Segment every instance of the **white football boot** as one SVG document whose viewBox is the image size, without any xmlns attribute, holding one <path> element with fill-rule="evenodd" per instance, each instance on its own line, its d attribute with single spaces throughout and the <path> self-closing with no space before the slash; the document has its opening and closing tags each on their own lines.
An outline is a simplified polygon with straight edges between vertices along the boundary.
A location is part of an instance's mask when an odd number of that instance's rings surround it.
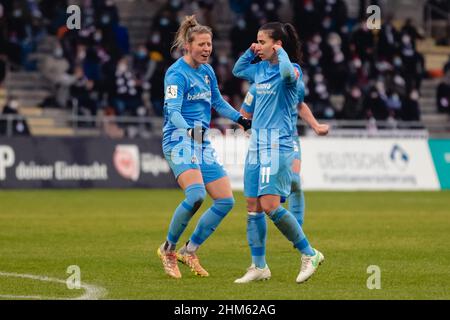
<svg viewBox="0 0 450 320">
<path fill-rule="evenodd" d="M 253 263 L 247 270 L 246 274 L 242 277 L 238 279 L 235 280 L 234 283 L 247 283 L 253 281 L 266 280 L 270 279 L 271 275 L 270 269 L 269 269 L 267 265 L 263 268 L 257 268 Z"/>
<path fill-rule="evenodd" d="M 322 253 L 315 249 L 313 249 L 315 253 L 315 255 L 311 256 L 305 255 L 303 254 L 301 258 L 301 268 L 296 280 L 297 283 L 301 283 L 304 282 L 310 278 L 317 269 L 319 266 L 325 259 Z"/>
</svg>

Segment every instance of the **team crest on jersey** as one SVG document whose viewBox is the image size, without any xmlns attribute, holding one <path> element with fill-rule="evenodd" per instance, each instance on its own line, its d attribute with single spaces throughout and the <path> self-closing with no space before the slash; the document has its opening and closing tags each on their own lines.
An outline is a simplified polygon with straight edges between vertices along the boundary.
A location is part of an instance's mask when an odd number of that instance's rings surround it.
<svg viewBox="0 0 450 320">
<path fill-rule="evenodd" d="M 205 75 L 204 78 L 205 83 L 209 85 L 210 83 L 210 79 L 208 75 Z"/>
<path fill-rule="evenodd" d="M 198 163 L 198 160 L 196 156 L 194 156 L 196 155 L 192 156 L 191 161 L 191 163 L 196 164 Z"/>
</svg>

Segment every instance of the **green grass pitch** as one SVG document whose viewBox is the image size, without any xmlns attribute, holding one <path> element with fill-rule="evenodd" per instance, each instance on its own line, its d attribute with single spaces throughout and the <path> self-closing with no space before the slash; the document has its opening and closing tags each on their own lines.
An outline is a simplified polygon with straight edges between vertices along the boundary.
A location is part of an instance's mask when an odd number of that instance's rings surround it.
<svg viewBox="0 0 450 320">
<path fill-rule="evenodd" d="M 269 220 L 267 259 L 272 272 L 272 280 L 241 285 L 232 282 L 242 275 L 250 263 L 249 251 L 246 241 L 246 216 L 245 203 L 242 193 L 235 192 L 236 205 L 217 230 L 199 250 L 202 264 L 211 274 L 209 278 L 197 278 L 185 266 L 179 265 L 184 278 L 178 280 L 167 278 L 155 251 L 164 239 L 174 209 L 183 198 L 181 190 L 68 190 L 44 191 L 0 191 L 0 272 L 45 276 L 64 280 L 71 275 L 66 273 L 68 265 L 80 266 L 82 282 L 102 287 L 108 291 L 105 299 L 396 299 L 450 299 L 450 192 L 306 192 L 306 216 L 304 229 L 311 243 L 324 253 L 326 260 L 310 280 L 301 286 L 295 283 L 300 264 L 299 255 Z M 83 290 L 69 290 L 64 284 L 0 275 L 0 297 L 74 298 L 83 295 Z M 372 275 L 366 272 L 369 265 L 379 266 L 381 273 L 381 289 L 368 290 L 367 279 Z M 192 232 L 199 217 L 211 202 L 207 200 L 193 219 L 181 239 L 184 243 Z"/>
</svg>

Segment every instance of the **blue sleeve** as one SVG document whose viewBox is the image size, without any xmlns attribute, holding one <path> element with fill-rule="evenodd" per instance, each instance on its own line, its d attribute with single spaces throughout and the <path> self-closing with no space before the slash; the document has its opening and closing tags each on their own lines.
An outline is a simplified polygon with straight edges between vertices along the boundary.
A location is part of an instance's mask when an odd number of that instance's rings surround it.
<svg viewBox="0 0 450 320">
<path fill-rule="evenodd" d="M 164 102 L 165 114 L 168 120 L 172 122 L 177 128 L 182 128 L 186 129 L 190 128 L 181 113 L 181 109 L 183 101 L 185 86 L 185 80 L 183 76 L 180 72 L 175 72 L 171 70 L 166 73 L 165 80 L 165 93 Z"/>
<path fill-rule="evenodd" d="M 255 104 L 256 100 L 256 89 L 255 84 L 252 84 L 249 89 L 246 96 L 245 97 L 243 103 L 241 107 L 245 112 L 250 113 L 254 113 Z"/>
<path fill-rule="evenodd" d="M 256 81 L 254 80 L 256 72 L 257 64 L 251 64 L 252 60 L 255 58 L 255 54 L 249 49 L 247 49 L 245 53 L 241 56 L 235 64 L 233 69 L 232 72 L 234 76 L 251 82 L 252 82 Z"/>
<path fill-rule="evenodd" d="M 298 103 L 300 103 L 304 102 L 304 98 L 305 90 L 304 82 L 300 80 L 299 80 L 297 85 L 298 97 Z"/>
<path fill-rule="evenodd" d="M 241 115 L 238 111 L 233 108 L 229 103 L 224 100 L 219 90 L 218 85 L 217 79 L 213 70 L 211 66 L 208 65 L 209 72 L 211 77 L 211 93 L 212 101 L 211 99 L 212 106 L 220 115 L 229 119 L 236 122 Z"/>
<path fill-rule="evenodd" d="M 297 79 L 297 75 L 295 71 L 294 67 L 289 59 L 289 57 L 285 50 L 281 48 L 277 50 L 278 59 L 281 77 L 282 78 L 284 82 L 291 83 L 295 82 Z"/>
</svg>

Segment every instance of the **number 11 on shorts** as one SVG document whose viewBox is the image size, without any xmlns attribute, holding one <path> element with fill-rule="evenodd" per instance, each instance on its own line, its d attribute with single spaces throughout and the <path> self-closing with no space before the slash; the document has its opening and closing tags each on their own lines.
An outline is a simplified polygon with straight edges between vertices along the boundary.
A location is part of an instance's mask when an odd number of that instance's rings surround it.
<svg viewBox="0 0 450 320">
<path fill-rule="evenodd" d="M 270 175 L 270 167 L 262 167 L 261 170 L 261 183 L 269 183 Z"/>
</svg>

